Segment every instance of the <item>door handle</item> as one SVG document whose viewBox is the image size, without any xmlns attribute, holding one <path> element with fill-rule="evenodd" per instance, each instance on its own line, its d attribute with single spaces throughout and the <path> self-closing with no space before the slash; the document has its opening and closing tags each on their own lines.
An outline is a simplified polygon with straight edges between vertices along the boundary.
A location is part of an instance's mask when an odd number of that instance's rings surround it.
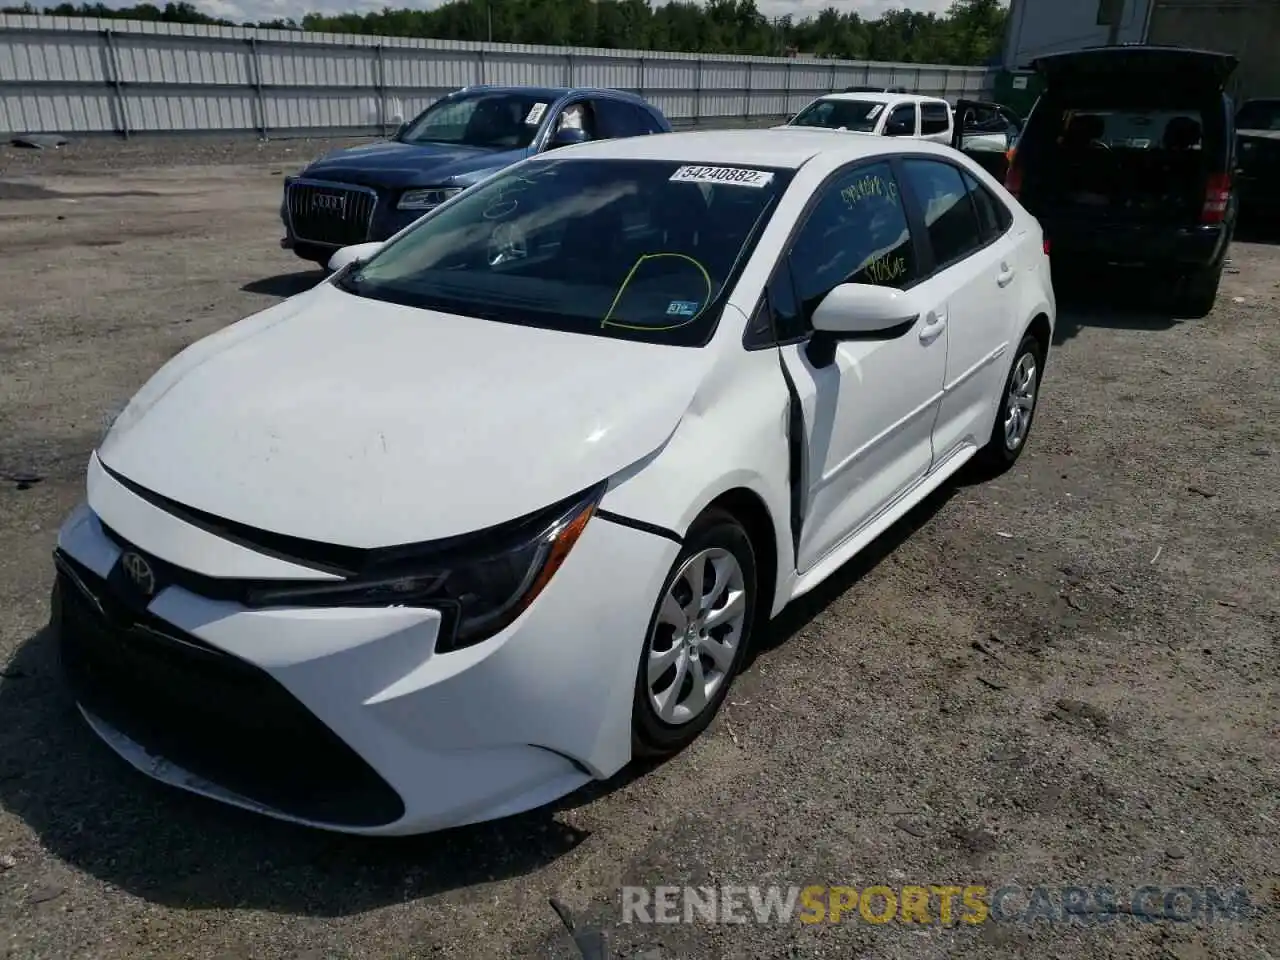
<svg viewBox="0 0 1280 960">
<path fill-rule="evenodd" d="M 1013 269 L 1009 268 L 1007 264 L 1002 263 L 1000 272 L 997 276 L 997 283 L 1002 288 L 1008 285 L 1013 279 L 1015 272 Z"/>
<path fill-rule="evenodd" d="M 946 316 L 935 314 L 930 314 L 921 330 L 919 334 L 919 340 L 922 344 L 926 345 L 930 344 L 939 337 L 946 327 Z"/>
</svg>

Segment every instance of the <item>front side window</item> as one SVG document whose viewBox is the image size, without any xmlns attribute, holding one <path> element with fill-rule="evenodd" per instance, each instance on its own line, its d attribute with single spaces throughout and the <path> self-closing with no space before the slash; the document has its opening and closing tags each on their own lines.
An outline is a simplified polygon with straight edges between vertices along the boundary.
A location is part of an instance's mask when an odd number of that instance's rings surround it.
<svg viewBox="0 0 1280 960">
<path fill-rule="evenodd" d="M 903 164 L 905 175 L 922 211 L 935 262 L 939 266 L 946 266 L 984 245 L 977 215 L 959 170 L 949 164 L 934 160 L 907 159 Z"/>
<path fill-rule="evenodd" d="M 426 218 L 355 271 L 336 281 L 341 288 L 358 296 L 487 320 L 675 345 L 702 345 L 714 330 L 723 301 L 772 208 L 792 177 L 791 171 L 723 166 L 701 166 L 662 161 L 557 158 L 553 153 L 485 180 Z"/>
<path fill-rule="evenodd" d="M 807 318 L 830 290 L 847 282 L 903 287 L 917 277 L 917 266 L 905 211 L 893 170 L 887 162 L 857 168 L 841 175 L 824 188 L 821 197 L 795 239 L 788 259 L 792 290 L 784 289 L 787 298 L 775 306 L 780 339 L 791 339 L 807 327 Z"/>
<path fill-rule="evenodd" d="M 452 94 L 439 100 L 413 121 L 398 138 L 402 142 L 414 144 L 446 144 L 498 150 L 522 149 L 529 146 L 541 125 L 543 115 L 550 105 L 547 99 L 524 93 L 473 92 Z"/>
<path fill-rule="evenodd" d="M 828 98 L 815 101 L 799 113 L 791 122 L 795 126 L 841 129 L 858 132 L 870 132 L 874 130 L 877 122 L 885 108 L 884 104 L 879 102 L 836 98 Z"/>
<path fill-rule="evenodd" d="M 884 136 L 914 136 L 916 129 L 916 106 L 912 104 L 905 104 L 894 108 L 885 125 Z"/>
</svg>

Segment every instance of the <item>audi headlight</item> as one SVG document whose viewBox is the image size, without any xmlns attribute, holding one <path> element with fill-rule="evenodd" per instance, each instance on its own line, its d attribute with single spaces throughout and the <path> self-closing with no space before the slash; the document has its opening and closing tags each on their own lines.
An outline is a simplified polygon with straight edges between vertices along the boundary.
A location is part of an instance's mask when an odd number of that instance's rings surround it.
<svg viewBox="0 0 1280 960">
<path fill-rule="evenodd" d="M 445 616 L 435 650 L 443 653 L 476 644 L 506 628 L 535 601 L 565 560 L 586 526 L 607 486 L 603 482 L 588 491 L 528 517 L 486 531 L 429 544 L 374 551 L 360 573 L 342 582 L 259 584 L 246 592 L 246 604 L 252 607 L 288 606 L 333 607 L 405 606 L 437 609 Z"/>
<path fill-rule="evenodd" d="M 463 191 L 464 187 L 443 187 L 439 188 L 419 189 L 408 190 L 402 194 L 398 203 L 398 209 L 405 210 L 428 210 L 440 205 L 449 199 Z"/>
</svg>

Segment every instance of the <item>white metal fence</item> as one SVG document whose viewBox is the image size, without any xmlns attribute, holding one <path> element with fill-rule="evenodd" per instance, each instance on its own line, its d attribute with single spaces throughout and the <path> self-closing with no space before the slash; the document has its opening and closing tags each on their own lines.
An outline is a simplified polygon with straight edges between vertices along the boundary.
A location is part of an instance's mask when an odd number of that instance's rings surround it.
<svg viewBox="0 0 1280 960">
<path fill-rule="evenodd" d="M 633 90 L 657 105 L 675 122 L 755 121 L 790 115 L 820 94 L 857 84 L 893 85 L 950 99 L 987 93 L 992 85 L 993 71 L 976 67 L 750 57 L 483 43 L 131 21 L 0 14 L 0 133 L 131 134 L 150 133 L 245 132 L 274 137 L 383 131 L 410 117 L 451 89 L 479 83 L 609 87 Z"/>
</svg>

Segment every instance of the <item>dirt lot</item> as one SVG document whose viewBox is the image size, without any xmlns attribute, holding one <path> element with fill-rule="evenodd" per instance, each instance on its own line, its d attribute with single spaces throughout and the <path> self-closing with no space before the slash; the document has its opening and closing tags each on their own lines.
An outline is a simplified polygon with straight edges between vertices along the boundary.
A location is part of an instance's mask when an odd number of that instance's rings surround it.
<svg viewBox="0 0 1280 960">
<path fill-rule="evenodd" d="M 573 957 L 571 943 L 546 901 L 558 895 L 588 923 L 609 924 L 616 957 L 759 958 L 1126 957 L 1183 959 L 1280 955 L 1280 666 L 1280 247 L 1239 242 L 1217 309 L 1207 320 L 1175 324 L 1157 308 L 1081 303 L 1064 310 L 1033 439 L 1017 470 L 993 484 L 949 486 L 772 631 L 709 735 L 683 755 L 523 817 L 420 839 L 370 843 L 295 829 L 152 785 L 95 742 L 62 692 L 45 623 L 55 528 L 82 495 L 83 468 L 107 416 L 182 346 L 319 279 L 277 245 L 280 181 L 322 144 L 78 144 L 61 153 L 0 152 L 0 665 L 0 956 L 60 958 Z M 620 885 L 627 884 L 985 884 L 1111 886 L 1122 893 L 1140 885 L 1248 886 L 1258 910 L 1239 922 L 1047 922 L 923 928 L 849 920 L 837 925 L 620 925 Z"/>
</svg>

